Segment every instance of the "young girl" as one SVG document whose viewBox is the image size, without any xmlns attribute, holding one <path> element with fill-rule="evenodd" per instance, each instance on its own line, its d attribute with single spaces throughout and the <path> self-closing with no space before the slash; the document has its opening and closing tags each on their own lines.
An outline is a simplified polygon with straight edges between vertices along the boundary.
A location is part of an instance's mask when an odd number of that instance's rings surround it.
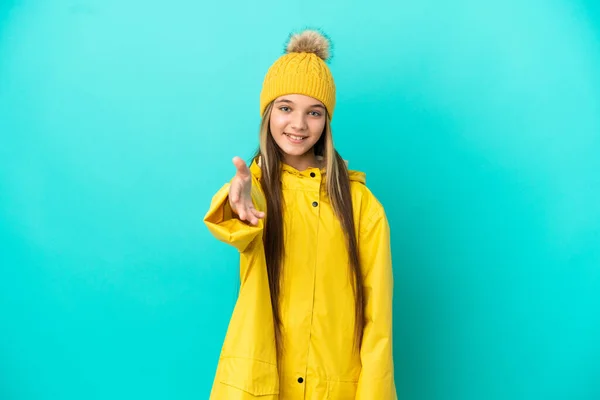
<svg viewBox="0 0 600 400">
<path fill-rule="evenodd" d="M 214 197 L 204 222 L 216 238 L 232 245 L 240 252 L 241 287 L 222 350 L 210 399 L 242 400 L 259 398 L 264 400 L 329 399 L 364 399 L 381 400 L 396 399 L 392 353 L 392 272 L 388 222 L 382 206 L 365 185 L 365 174 L 347 169 L 346 164 L 335 149 L 330 125 L 335 105 L 335 83 L 326 62 L 329 57 L 329 41 L 319 32 L 307 30 L 290 37 L 285 53 L 267 71 L 260 97 L 261 124 L 260 147 L 249 168 L 239 156 L 233 159 L 237 174 Z"/>
</svg>

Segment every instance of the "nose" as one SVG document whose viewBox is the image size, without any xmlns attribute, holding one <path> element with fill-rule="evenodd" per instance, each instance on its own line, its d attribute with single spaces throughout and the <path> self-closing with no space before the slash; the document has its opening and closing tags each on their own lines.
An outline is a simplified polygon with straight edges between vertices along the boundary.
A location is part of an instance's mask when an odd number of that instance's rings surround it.
<svg viewBox="0 0 600 400">
<path fill-rule="evenodd" d="M 291 128 L 296 131 L 301 131 L 306 130 L 307 126 L 304 113 L 295 113 L 292 118 L 291 123 Z"/>
</svg>

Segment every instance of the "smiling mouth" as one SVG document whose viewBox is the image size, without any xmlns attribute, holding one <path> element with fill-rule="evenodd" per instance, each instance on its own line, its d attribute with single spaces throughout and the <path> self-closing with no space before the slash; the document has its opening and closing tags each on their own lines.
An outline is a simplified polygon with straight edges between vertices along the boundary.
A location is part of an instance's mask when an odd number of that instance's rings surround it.
<svg viewBox="0 0 600 400">
<path fill-rule="evenodd" d="M 299 136 L 286 133 L 284 133 L 285 135 L 294 140 L 299 141 L 303 140 L 307 138 L 307 136 Z"/>
</svg>

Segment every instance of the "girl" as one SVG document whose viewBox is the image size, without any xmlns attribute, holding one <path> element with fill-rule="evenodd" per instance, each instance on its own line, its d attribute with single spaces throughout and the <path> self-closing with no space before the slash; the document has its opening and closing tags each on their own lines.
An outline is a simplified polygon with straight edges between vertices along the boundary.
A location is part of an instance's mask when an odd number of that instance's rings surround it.
<svg viewBox="0 0 600 400">
<path fill-rule="evenodd" d="M 290 37 L 285 53 L 267 71 L 260 97 L 261 124 L 260 131 L 260 147 L 249 168 L 239 156 L 233 159 L 237 174 L 214 197 L 204 222 L 216 238 L 232 245 L 240 252 L 241 287 L 222 350 L 210 399 L 242 400 L 259 398 L 264 400 L 329 399 L 364 399 L 381 400 L 396 399 L 392 353 L 392 272 L 388 222 L 382 206 L 365 185 L 365 173 L 350 170 L 335 149 L 330 125 L 335 105 L 335 83 L 326 62 L 329 57 L 329 41 L 317 31 L 306 30 Z"/>
</svg>

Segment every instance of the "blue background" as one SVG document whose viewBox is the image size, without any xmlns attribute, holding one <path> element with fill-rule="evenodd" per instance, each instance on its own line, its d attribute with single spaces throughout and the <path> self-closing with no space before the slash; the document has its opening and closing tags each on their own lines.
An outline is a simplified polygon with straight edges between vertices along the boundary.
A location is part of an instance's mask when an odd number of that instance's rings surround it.
<svg viewBox="0 0 600 400">
<path fill-rule="evenodd" d="M 112 0 L 0 0 L 0 398 L 8 400 L 61 399 L 207 399 L 222 342 L 238 290 L 237 252 L 212 238 L 201 221 L 214 192 L 235 173 L 230 159 L 236 154 L 248 159 L 258 144 L 259 94 L 265 71 L 280 54 L 289 31 L 307 26 L 324 28 L 336 45 L 331 67 L 337 83 L 338 101 L 333 126 L 337 146 L 352 168 L 366 171 L 368 185 L 385 206 L 391 223 L 395 278 L 395 358 L 398 393 L 403 400 L 600 399 L 600 3 L 594 0 L 417 1 L 227 2 Z"/>
</svg>

